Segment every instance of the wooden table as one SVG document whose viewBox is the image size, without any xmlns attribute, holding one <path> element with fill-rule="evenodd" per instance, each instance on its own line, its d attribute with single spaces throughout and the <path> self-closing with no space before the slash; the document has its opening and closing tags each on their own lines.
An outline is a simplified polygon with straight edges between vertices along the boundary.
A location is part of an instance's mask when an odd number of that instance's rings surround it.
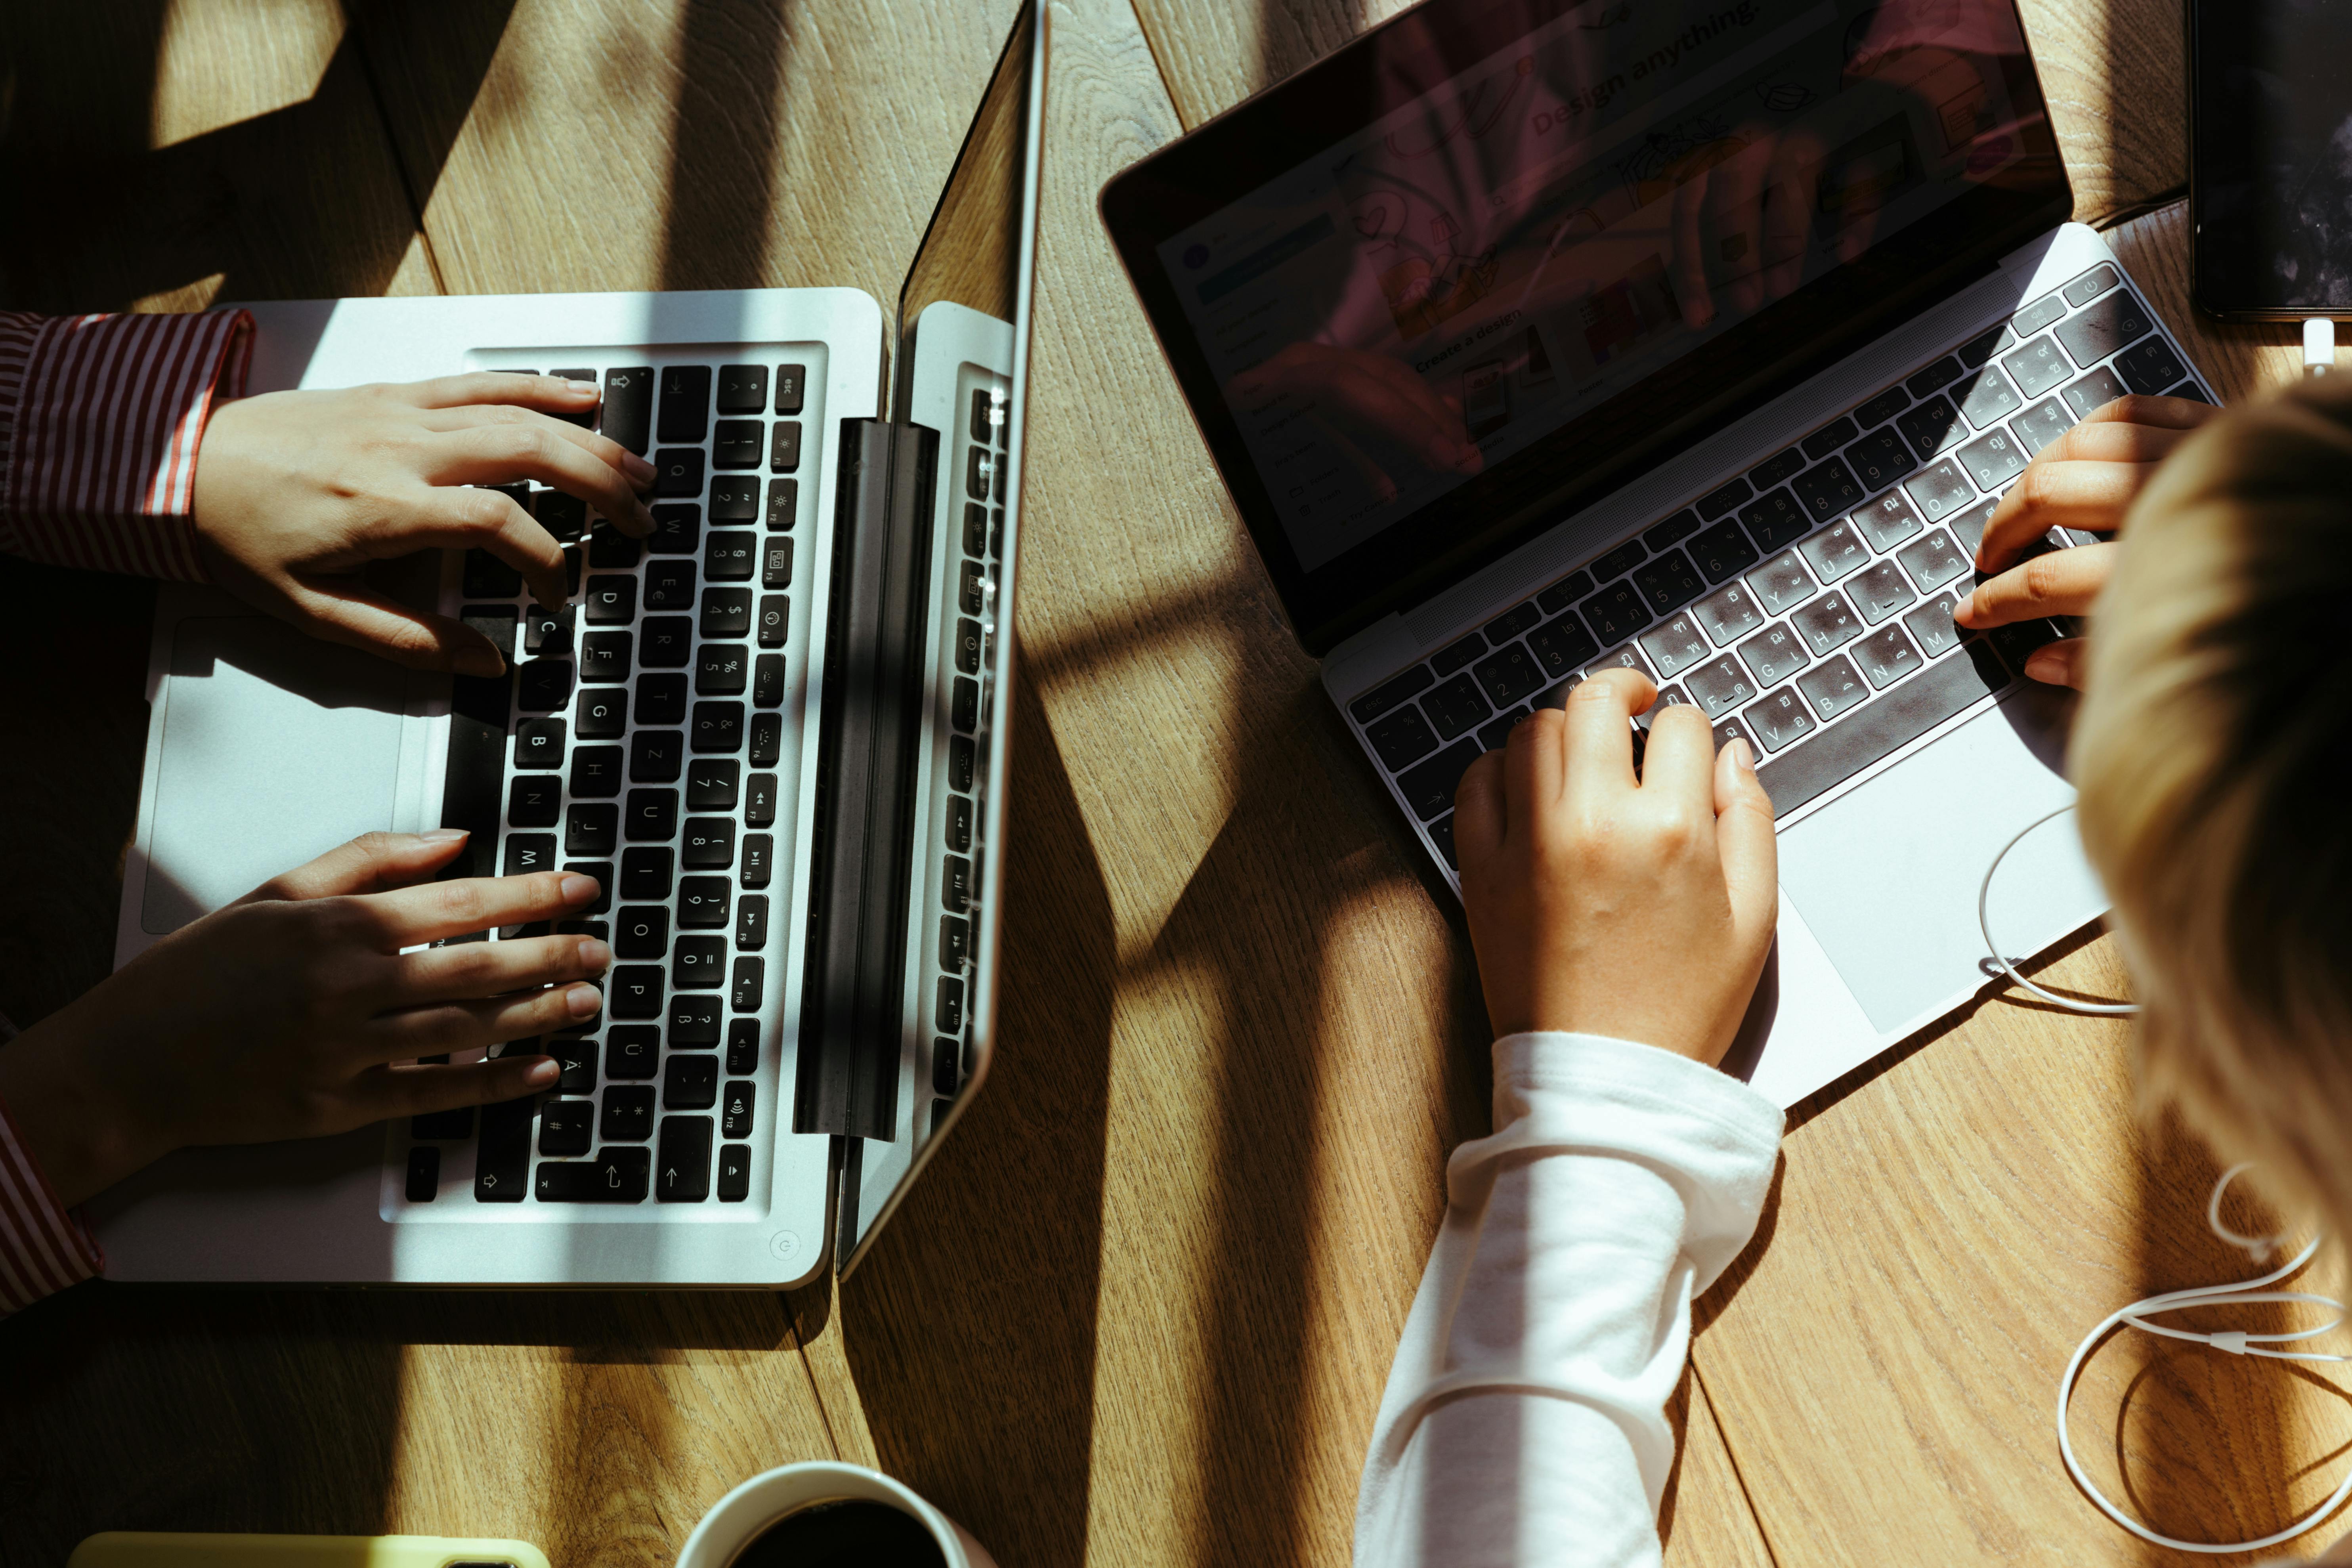
<svg viewBox="0 0 2352 1568">
<path fill-rule="evenodd" d="M 794 1295 L 206 1292 L 81 1288 L 0 1328 L 0 1562 L 50 1563 L 101 1527 L 494 1533 L 537 1539 L 559 1563 L 664 1563 L 721 1490 L 771 1463 L 839 1454 L 904 1476 L 1015 1564 L 1344 1562 L 1358 1467 L 1394 1342 L 1439 1215 L 1444 1152 L 1487 1126 L 1485 1026 L 1464 931 L 1294 646 L 1093 216 L 1093 193 L 1117 169 L 1397 7 L 1387 0 L 1056 0 L 1026 549 L 999 1075 L 854 1280 Z M 477 0 L 472 4 L 110 0 L 0 18 L 0 73 L 17 81 L 0 180 L 61 220 L 0 233 L 0 302 L 36 309 L 191 308 L 218 298 L 847 283 L 892 298 L 1000 40 L 1010 5 Z M 1799 1108 L 1759 1239 L 1707 1300 L 1681 1409 L 1685 1445 L 1663 1521 L 1675 1565 L 2156 1561 L 2093 1513 L 2059 1470 L 2048 1422 L 2055 1375 L 2080 1330 L 2129 1297 L 2242 1272 L 2201 1229 L 2209 1163 L 2189 1142 L 2137 1130 L 2121 1029 L 1994 996 Z M 0 1009 L 30 1022 L 104 974 L 144 721 L 138 692 L 149 593 L 142 585 L 11 564 L 0 569 L 0 737 L 17 759 L 0 892 Z M 2093 1363 L 2074 1418 L 2089 1462 L 2175 1530 L 2257 1533 L 2326 1491 L 2351 1421 L 2332 1384 L 2118 1343 Z M 2027 0 L 2028 24 L 2086 222 L 2151 209 L 2110 237 L 2206 370 L 2233 396 L 2291 373 L 2284 333 L 2215 331 L 2186 308 L 2179 14 L 2165 0 Z M 2053 969 L 2087 990 L 2120 984 L 2108 943 L 2085 942 Z"/>
</svg>

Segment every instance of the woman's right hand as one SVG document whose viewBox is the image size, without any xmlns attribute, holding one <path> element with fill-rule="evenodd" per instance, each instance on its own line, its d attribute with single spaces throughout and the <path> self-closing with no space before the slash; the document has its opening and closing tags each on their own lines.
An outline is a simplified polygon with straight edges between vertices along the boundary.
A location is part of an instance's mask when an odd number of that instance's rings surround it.
<svg viewBox="0 0 2352 1568">
<path fill-rule="evenodd" d="M 595 1016 L 603 996 L 590 981 L 611 963 L 606 943 L 581 934 L 415 948 L 444 938 L 576 915 L 600 896 L 596 881 L 572 873 L 432 881 L 465 843 L 465 834 L 447 830 L 425 835 L 366 834 L 165 938 L 91 991 L 0 1049 L 0 1099 L 63 1203 L 72 1205 L 178 1147 L 322 1136 L 395 1117 L 501 1101 L 553 1086 L 558 1064 L 541 1054 L 479 1059 L 488 1046 L 562 1031 Z M 418 1062 L 455 1055 L 452 1065 Z"/>
<path fill-rule="evenodd" d="M 1975 564 L 1989 575 L 1958 607 L 1954 617 L 1962 627 L 1982 630 L 2013 622 L 2087 613 L 2109 575 L 2121 543 L 2114 540 L 2038 555 L 2019 564 L 2019 558 L 2054 526 L 2112 535 L 2160 463 L 2221 410 L 2185 397 L 2127 395 L 2101 406 L 2044 447 L 2002 499 L 1984 532 Z M 2084 638 L 2071 638 L 2047 644 L 2030 656 L 2022 674 L 2046 683 L 2080 687 L 2084 670 Z"/>
</svg>

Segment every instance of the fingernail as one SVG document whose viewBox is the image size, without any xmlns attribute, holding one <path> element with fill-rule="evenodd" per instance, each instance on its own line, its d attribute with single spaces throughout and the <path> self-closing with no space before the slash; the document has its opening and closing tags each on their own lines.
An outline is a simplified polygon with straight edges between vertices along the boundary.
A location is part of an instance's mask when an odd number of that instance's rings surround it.
<svg viewBox="0 0 2352 1568">
<path fill-rule="evenodd" d="M 504 659 L 492 647 L 470 647 L 459 650 L 454 662 L 456 673 L 477 678 L 495 678 L 504 673 L 506 667 Z"/>
<path fill-rule="evenodd" d="M 552 1059 L 546 1059 L 536 1063 L 526 1071 L 525 1083 L 536 1087 L 543 1086 L 552 1083 L 560 1075 L 560 1065 Z"/>
<path fill-rule="evenodd" d="M 2030 679 L 2049 683 L 2054 683 L 2061 670 L 2063 660 L 2047 647 L 2029 656 L 2025 662 L 2023 673 Z"/>
<path fill-rule="evenodd" d="M 561 888 L 562 896 L 566 903 L 581 903 L 593 900 L 599 890 L 599 884 L 593 879 L 580 874 L 565 874 L 562 879 Z"/>
<path fill-rule="evenodd" d="M 429 843 L 444 843 L 463 840 L 469 837 L 468 830 L 452 827 L 441 827 L 425 831 L 417 837 Z"/>
<path fill-rule="evenodd" d="M 595 973 L 601 973 L 610 965 L 612 953 L 608 944 L 598 939 L 591 937 L 581 939 L 578 947 L 578 962 L 582 967 Z"/>
<path fill-rule="evenodd" d="M 562 379 L 564 383 L 564 391 L 567 395 L 593 398 L 598 395 L 598 388 L 595 383 L 566 377 Z"/>
<path fill-rule="evenodd" d="M 1736 765 L 1743 771 L 1752 773 L 1754 765 L 1752 749 L 1744 738 L 1735 736 L 1729 743 Z"/>
<path fill-rule="evenodd" d="M 622 458 L 623 471 L 635 484 L 649 484 L 656 476 L 656 470 L 654 465 L 644 458 L 624 451 Z"/>
<path fill-rule="evenodd" d="M 565 1001 L 568 1012 L 574 1017 L 586 1017 L 598 1011 L 602 1004 L 602 994 L 595 986 L 584 984 L 574 984 L 567 990 Z"/>
</svg>

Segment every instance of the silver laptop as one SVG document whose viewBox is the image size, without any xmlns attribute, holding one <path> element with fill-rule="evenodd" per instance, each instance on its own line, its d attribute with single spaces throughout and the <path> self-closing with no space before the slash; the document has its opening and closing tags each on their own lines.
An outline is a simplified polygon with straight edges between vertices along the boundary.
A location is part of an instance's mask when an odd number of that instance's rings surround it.
<svg viewBox="0 0 2352 1568">
<path fill-rule="evenodd" d="M 2069 629 L 2041 622 L 1968 637 L 1950 618 L 1995 501 L 2036 451 L 2095 407 L 2128 391 L 2213 399 L 2098 235 L 2080 225 L 2012 0 L 1721 4 L 1430 0 L 1120 174 L 1102 193 L 1103 216 L 1302 643 L 1436 872 L 1458 891 L 1451 811 L 1462 773 L 1525 715 L 1601 668 L 1632 667 L 1752 746 L 1779 816 L 1782 900 L 1776 952 L 1731 1068 L 1785 1106 L 1976 994 L 1995 970 L 1977 920 L 1979 886 L 2006 840 L 2073 796 L 2062 769 L 2070 704 L 2019 677 L 2029 652 Z M 2065 816 L 2027 837 L 1990 888 L 1991 926 L 2012 956 L 2040 951 L 2105 907 Z"/>
<path fill-rule="evenodd" d="M 186 1151 L 92 1204 L 112 1278 L 135 1280 L 789 1287 L 855 1264 L 988 1073 L 995 1014 L 1014 572 L 1045 75 L 1044 6 L 1025 0 L 899 300 L 895 335 L 870 296 L 840 289 L 257 303 L 252 390 L 406 380 L 466 369 L 539 371 L 598 382 L 602 432 L 656 463 L 655 535 L 640 544 L 556 491 L 512 491 L 565 546 L 576 597 L 562 616 L 533 605 L 512 570 L 483 553 L 415 558 L 413 592 L 512 651 L 501 679 L 426 679 L 308 638 L 215 591 L 172 586 L 160 600 L 151 658 L 152 715 L 135 847 L 127 868 L 117 963 L 275 874 L 368 829 L 471 828 L 464 875 L 580 868 L 601 880 L 606 901 L 572 923 L 614 942 L 604 1013 L 587 1028 L 509 1047 L 555 1055 L 563 1071 L 553 1093 L 299 1143 Z"/>
</svg>

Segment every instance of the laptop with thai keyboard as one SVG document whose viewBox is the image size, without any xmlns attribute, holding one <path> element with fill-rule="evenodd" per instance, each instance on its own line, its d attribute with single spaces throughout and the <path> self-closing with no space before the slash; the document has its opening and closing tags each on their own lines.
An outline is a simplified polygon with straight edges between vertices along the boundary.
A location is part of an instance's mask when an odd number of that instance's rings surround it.
<svg viewBox="0 0 2352 1568">
<path fill-rule="evenodd" d="M 1933 7 L 1474 5 L 1432 0 L 1122 174 L 1104 191 L 1103 212 L 1209 444 L 1330 693 L 1442 876 L 1458 887 L 1451 810 L 1468 763 L 1599 668 L 1630 667 L 1752 749 L 1780 823 L 1780 940 L 1731 1066 L 1785 1105 L 1974 995 L 1990 967 L 1976 922 L 1979 880 L 2007 837 L 2072 795 L 2062 771 L 2067 702 L 2021 678 L 2032 649 L 2074 629 L 2040 621 L 1972 637 L 1951 620 L 1996 500 L 2035 453 L 2095 409 L 2128 392 L 2213 399 L 2099 237 L 2067 219 L 2072 201 L 2014 9 L 2004 0 Z M 2105 903 L 2063 822 L 2029 837 L 1989 892 L 1995 930 L 2025 953 L 2095 919 Z M 1444 410 L 1457 410 L 1476 456 L 1456 449 Z"/>
<path fill-rule="evenodd" d="M 454 826 L 471 834 L 453 876 L 574 869 L 597 879 L 603 899 L 563 927 L 612 944 L 603 1014 L 583 1027 L 509 1047 L 555 1056 L 562 1074 L 552 1092 L 301 1144 L 184 1151 L 92 1205 L 116 1279 L 499 1284 L 791 1285 L 853 1266 L 985 1076 L 992 1047 L 1006 749 L 1011 610 L 1044 64 L 1038 8 L 1025 4 L 899 300 L 895 341 L 870 296 L 843 289 L 257 304 L 252 389 L 419 378 L 457 369 L 540 372 L 593 382 L 603 395 L 588 423 L 655 465 L 650 538 L 632 539 L 555 489 L 509 490 L 564 548 L 572 598 L 555 610 L 531 601 L 514 570 L 484 552 L 416 558 L 415 596 L 466 621 L 509 655 L 505 675 L 431 681 L 308 639 L 210 589 L 170 586 L 160 603 L 151 666 L 153 703 L 137 843 L 127 868 L 118 962 L 268 877 L 362 831 Z M 548 934 L 527 925 L 457 940 L 500 941 Z"/>
</svg>

